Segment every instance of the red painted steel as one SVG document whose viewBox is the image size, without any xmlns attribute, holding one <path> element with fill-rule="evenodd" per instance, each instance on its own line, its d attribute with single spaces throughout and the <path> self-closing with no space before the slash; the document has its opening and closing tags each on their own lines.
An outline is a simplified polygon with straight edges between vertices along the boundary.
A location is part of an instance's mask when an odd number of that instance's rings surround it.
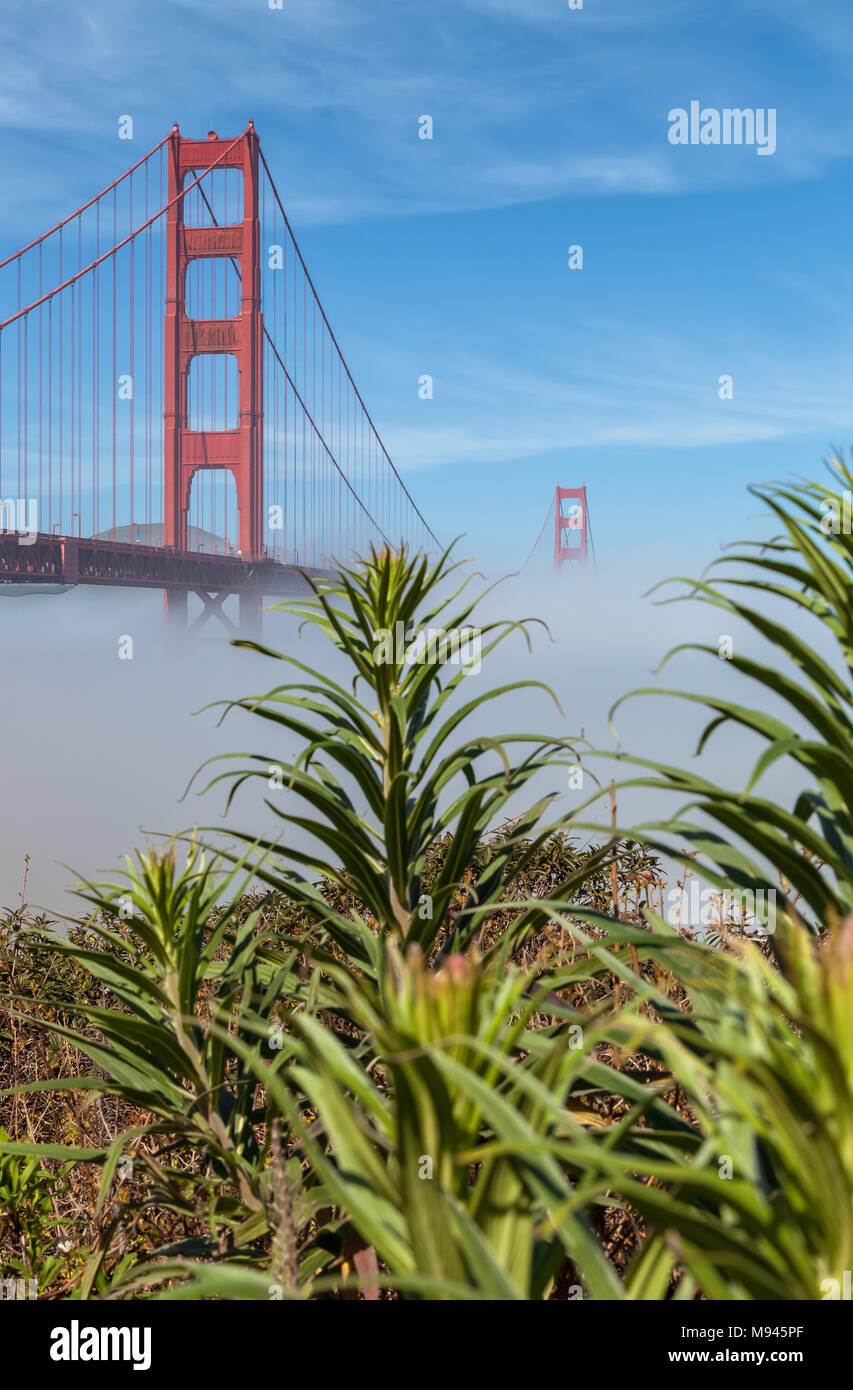
<svg viewBox="0 0 853 1390">
<path fill-rule="evenodd" d="M 555 491 L 555 526 L 554 567 L 559 570 L 566 561 L 585 565 L 587 561 L 588 539 L 588 519 L 586 489 L 585 485 L 580 488 L 562 488 L 558 486 Z M 565 542 L 565 531 L 580 532 L 578 544 L 568 546 Z M 562 504 L 564 499 L 574 499 L 575 506 L 569 506 L 568 513 L 564 512 Z"/>
<path fill-rule="evenodd" d="M 168 135 L 156 145 L 120 176 L 105 188 L 51 228 L 48 232 L 42 234 L 0 262 L 0 270 L 35 248 L 79 217 L 83 213 L 94 206 L 129 178 L 159 151 L 169 138 Z"/>
<path fill-rule="evenodd" d="M 256 624 L 261 596 L 289 593 L 300 581 L 292 563 L 318 577 L 374 544 L 439 545 L 386 452 L 328 321 L 251 125 L 233 140 L 183 138 L 177 128 L 94 198 L 0 263 L 0 586 L 102 584 L 162 587 L 171 616 L 185 615 L 187 593 L 196 592 L 205 604 L 202 620 L 221 615 L 222 595 L 241 594 L 241 624 Z M 225 375 L 224 423 L 217 412 L 216 383 L 228 353 L 236 359 L 239 397 L 235 422 L 226 409 L 235 400 Z M 240 171 L 242 204 L 228 209 L 228 176 L 221 171 Z M 226 205 L 218 220 L 209 196 L 222 177 Z M 213 408 L 210 420 L 202 417 L 207 396 L 201 366 L 209 370 Z M 237 490 L 237 535 L 229 528 L 228 493 Z M 207 209 L 210 225 L 189 225 L 196 204 Z"/>
<path fill-rule="evenodd" d="M 0 532 L 0 583 L 21 584 L 91 584 L 236 593 L 245 590 L 272 596 L 304 591 L 303 572 L 268 559 L 252 560 L 239 556 L 226 556 L 198 551 L 182 551 L 94 539 L 41 534 L 31 543 L 21 544 L 16 534 Z M 326 571 L 307 569 L 303 571 L 317 580 L 330 578 Z"/>
<path fill-rule="evenodd" d="M 234 477 L 239 513 L 239 550 L 246 559 L 262 555 L 263 462 L 262 451 L 263 393 L 263 327 L 261 304 L 260 231 L 258 195 L 259 143 L 252 122 L 237 142 L 221 140 L 212 132 L 207 141 L 185 139 L 175 127 L 169 139 L 165 349 L 164 543 L 181 550 L 187 549 L 190 490 L 194 476 L 202 471 L 226 468 Z M 200 353 L 230 353 L 236 358 L 239 376 L 239 422 L 236 429 L 225 431 L 190 430 L 188 426 L 188 380 L 191 360 Z M 184 220 L 185 197 L 181 196 L 186 176 L 214 166 L 241 170 L 243 181 L 243 221 L 235 226 L 186 227 Z M 195 258 L 231 256 L 239 265 L 242 288 L 241 312 L 235 319 L 191 320 L 186 313 L 187 268 Z"/>
</svg>

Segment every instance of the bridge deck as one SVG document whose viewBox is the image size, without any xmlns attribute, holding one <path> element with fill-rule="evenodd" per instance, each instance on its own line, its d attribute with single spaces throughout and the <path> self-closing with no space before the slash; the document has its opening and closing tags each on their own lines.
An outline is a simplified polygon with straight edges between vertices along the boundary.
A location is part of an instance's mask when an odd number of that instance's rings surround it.
<svg viewBox="0 0 853 1390">
<path fill-rule="evenodd" d="M 0 583 L 128 586 L 192 591 L 201 590 L 229 593 L 252 589 L 271 596 L 306 592 L 304 573 L 316 579 L 331 579 L 330 571 L 284 565 L 271 559 L 249 560 L 241 556 L 228 556 L 75 537 L 37 533 L 33 538 L 12 533 L 0 533 Z"/>
</svg>

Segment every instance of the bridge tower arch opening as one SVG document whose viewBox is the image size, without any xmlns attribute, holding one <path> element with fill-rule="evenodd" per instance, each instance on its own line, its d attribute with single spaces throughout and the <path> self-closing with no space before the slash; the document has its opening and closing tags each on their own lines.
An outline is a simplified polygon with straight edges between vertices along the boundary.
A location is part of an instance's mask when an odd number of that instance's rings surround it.
<svg viewBox="0 0 853 1390">
<path fill-rule="evenodd" d="M 239 548 L 239 509 L 233 468 L 207 468 L 198 470 L 189 478 L 188 507 L 188 549 L 192 552 L 236 556 Z"/>
</svg>

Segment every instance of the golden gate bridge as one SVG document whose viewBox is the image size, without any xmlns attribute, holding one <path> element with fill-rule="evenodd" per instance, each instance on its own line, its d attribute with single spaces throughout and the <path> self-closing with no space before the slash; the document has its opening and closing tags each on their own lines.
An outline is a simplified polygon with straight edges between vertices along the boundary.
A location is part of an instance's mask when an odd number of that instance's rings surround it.
<svg viewBox="0 0 853 1390">
<path fill-rule="evenodd" d="M 573 488 L 557 486 L 543 524 L 523 565 L 522 570 L 532 563 L 540 566 L 553 555 L 553 566 L 556 571 L 578 567 L 586 568 L 591 553 L 595 565 L 595 551 L 591 528 L 586 484 Z"/>
<path fill-rule="evenodd" d="M 439 544 L 392 462 L 353 379 L 305 264 L 251 121 L 237 138 L 185 139 L 177 128 L 105 189 L 0 265 L 0 585 L 124 585 L 163 589 L 168 614 L 185 625 L 189 593 L 204 604 L 196 624 L 214 615 L 234 629 L 221 604 L 228 595 L 239 594 L 239 631 L 257 631 L 262 599 L 300 589 L 301 571 L 320 576 L 373 544 L 428 549 Z"/>
</svg>

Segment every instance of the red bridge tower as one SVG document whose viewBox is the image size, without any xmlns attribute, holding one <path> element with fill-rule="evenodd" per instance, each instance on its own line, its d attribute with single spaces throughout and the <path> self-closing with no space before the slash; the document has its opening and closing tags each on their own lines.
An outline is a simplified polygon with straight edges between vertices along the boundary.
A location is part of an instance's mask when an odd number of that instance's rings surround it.
<svg viewBox="0 0 853 1390">
<path fill-rule="evenodd" d="M 555 569 L 560 569 L 565 561 L 578 562 L 584 566 L 587 560 L 588 534 L 589 536 L 586 490 L 585 485 L 577 489 L 557 487 L 555 497 L 555 538 L 554 561 Z M 563 506 L 564 499 L 571 499 L 567 506 Z M 565 532 L 569 533 L 567 545 Z"/>
<path fill-rule="evenodd" d="M 228 469 L 234 477 L 239 511 L 239 547 L 245 559 L 261 557 L 263 532 L 262 441 L 263 385 L 259 200 L 258 195 L 259 140 L 251 123 L 239 142 L 220 140 L 213 131 L 205 142 L 181 138 L 176 125 L 169 139 L 165 349 L 164 545 L 182 550 L 188 549 L 188 510 L 192 479 L 199 470 Z M 191 359 L 202 353 L 229 353 L 235 356 L 239 373 L 239 427 L 219 431 L 188 429 L 188 378 Z M 184 179 L 212 167 L 241 170 L 243 179 L 243 219 L 235 225 L 194 227 L 184 225 Z M 238 266 L 242 284 L 241 312 L 236 318 L 191 320 L 186 313 L 187 270 L 192 260 L 204 257 L 231 257 Z"/>
</svg>

